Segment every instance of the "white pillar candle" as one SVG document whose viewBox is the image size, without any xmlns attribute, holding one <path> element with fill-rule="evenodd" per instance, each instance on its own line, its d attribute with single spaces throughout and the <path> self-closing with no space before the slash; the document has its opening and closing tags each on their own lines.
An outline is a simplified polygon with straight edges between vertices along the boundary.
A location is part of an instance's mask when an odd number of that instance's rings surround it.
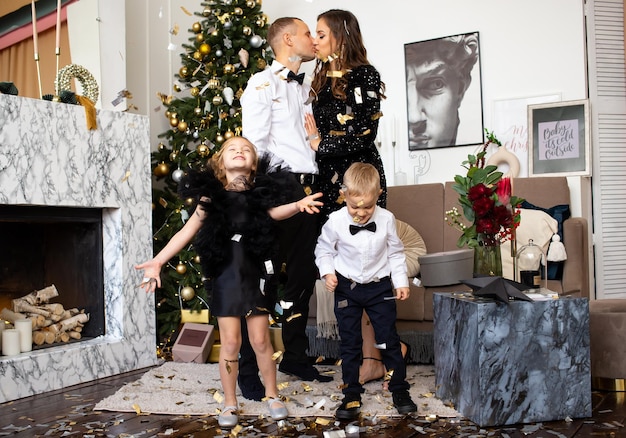
<svg viewBox="0 0 626 438">
<path fill-rule="evenodd" d="M 23 319 L 19 319 L 14 322 L 15 329 L 19 330 L 20 338 L 20 352 L 28 352 L 32 350 L 32 321 L 27 318 Z"/>
<path fill-rule="evenodd" d="M 19 331 L 16 329 L 5 329 L 2 333 L 2 354 L 6 356 L 11 356 L 16 355 L 20 353 L 20 340 Z"/>
<path fill-rule="evenodd" d="M 2 350 L 2 333 L 6 327 L 6 325 L 5 321 L 0 319 L 0 353 Z"/>
</svg>

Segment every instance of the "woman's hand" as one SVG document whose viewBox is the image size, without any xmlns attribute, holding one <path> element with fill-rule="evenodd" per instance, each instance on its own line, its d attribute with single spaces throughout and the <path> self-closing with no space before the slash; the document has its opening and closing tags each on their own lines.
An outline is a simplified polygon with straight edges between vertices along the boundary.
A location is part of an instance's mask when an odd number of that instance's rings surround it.
<svg viewBox="0 0 626 438">
<path fill-rule="evenodd" d="M 307 139 L 311 147 L 314 151 L 318 150 L 321 140 L 319 134 L 313 114 L 309 113 L 305 113 L 305 129 L 307 133 Z"/>
<path fill-rule="evenodd" d="M 322 206 L 323 202 L 316 200 L 322 196 L 322 192 L 318 192 L 307 196 L 296 202 L 296 205 L 300 212 L 306 212 L 310 214 L 317 213 L 321 211 L 316 207 Z"/>
</svg>

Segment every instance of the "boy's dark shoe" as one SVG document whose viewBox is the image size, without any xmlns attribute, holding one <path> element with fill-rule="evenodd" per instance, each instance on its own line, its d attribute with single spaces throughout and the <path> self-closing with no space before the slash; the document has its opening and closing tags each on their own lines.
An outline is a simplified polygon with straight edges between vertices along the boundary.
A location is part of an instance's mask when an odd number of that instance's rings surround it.
<svg viewBox="0 0 626 438">
<path fill-rule="evenodd" d="M 341 405 L 339 407 L 336 412 L 336 418 L 341 420 L 345 420 L 352 421 L 358 419 L 360 414 L 361 406 L 361 395 L 358 393 L 349 393 L 345 395 Z"/>
<path fill-rule="evenodd" d="M 324 375 L 320 374 L 318 370 L 311 364 L 302 364 L 288 361 L 283 359 L 280 363 L 278 369 L 280 372 L 297 377 L 301 380 L 306 381 L 312 381 L 316 380 L 319 382 L 329 382 L 333 380 L 332 376 Z"/>
<path fill-rule="evenodd" d="M 417 412 L 417 406 L 412 400 L 408 391 L 406 390 L 402 390 L 400 391 L 396 391 L 392 393 L 392 397 L 394 405 L 398 412 L 403 415 L 408 413 Z"/>
<path fill-rule="evenodd" d="M 238 377 L 238 383 L 242 393 L 243 397 L 247 399 L 257 401 L 261 401 L 265 396 L 265 389 L 260 379 L 258 374 L 245 375 L 239 374 Z"/>
</svg>

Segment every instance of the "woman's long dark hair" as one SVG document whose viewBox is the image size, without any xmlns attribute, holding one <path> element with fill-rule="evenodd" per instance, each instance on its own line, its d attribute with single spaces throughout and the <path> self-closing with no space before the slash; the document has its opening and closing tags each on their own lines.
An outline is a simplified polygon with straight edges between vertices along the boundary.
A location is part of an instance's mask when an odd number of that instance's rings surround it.
<svg viewBox="0 0 626 438">
<path fill-rule="evenodd" d="M 332 9 L 320 14 L 317 18 L 318 22 L 322 18 L 329 28 L 337 45 L 338 56 L 332 70 L 341 70 L 344 74 L 340 77 L 327 78 L 327 73 L 330 69 L 330 62 L 317 61 L 314 78 L 312 85 L 313 92 L 318 93 L 329 78 L 331 81 L 331 87 L 333 95 L 342 100 L 346 99 L 345 91 L 347 84 L 346 74 L 348 69 L 349 70 L 362 65 L 369 65 L 370 63 L 367 57 L 367 51 L 364 45 L 360 28 L 357 18 L 349 11 L 336 9 Z"/>
</svg>

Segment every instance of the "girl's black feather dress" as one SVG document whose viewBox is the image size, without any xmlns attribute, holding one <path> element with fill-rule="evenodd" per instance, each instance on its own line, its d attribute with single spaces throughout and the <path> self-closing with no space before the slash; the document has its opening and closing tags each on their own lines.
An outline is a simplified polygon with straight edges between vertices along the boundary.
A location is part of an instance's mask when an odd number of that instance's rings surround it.
<svg viewBox="0 0 626 438">
<path fill-rule="evenodd" d="M 204 222 L 195 239 L 194 246 L 200 257 L 212 315 L 219 316 L 247 316 L 253 314 L 270 313 L 273 306 L 275 291 L 270 290 L 272 272 L 278 269 L 270 264 L 276 253 L 278 241 L 275 237 L 275 222 L 267 213 L 268 209 L 286 202 L 285 195 L 288 191 L 284 189 L 288 175 L 284 172 L 270 175 L 258 173 L 252 185 L 248 184 L 245 190 L 239 191 L 226 190 L 223 185 L 215 176 L 212 170 L 202 172 L 190 171 L 179 184 L 179 195 L 186 199 L 191 197 L 207 211 Z"/>
</svg>

